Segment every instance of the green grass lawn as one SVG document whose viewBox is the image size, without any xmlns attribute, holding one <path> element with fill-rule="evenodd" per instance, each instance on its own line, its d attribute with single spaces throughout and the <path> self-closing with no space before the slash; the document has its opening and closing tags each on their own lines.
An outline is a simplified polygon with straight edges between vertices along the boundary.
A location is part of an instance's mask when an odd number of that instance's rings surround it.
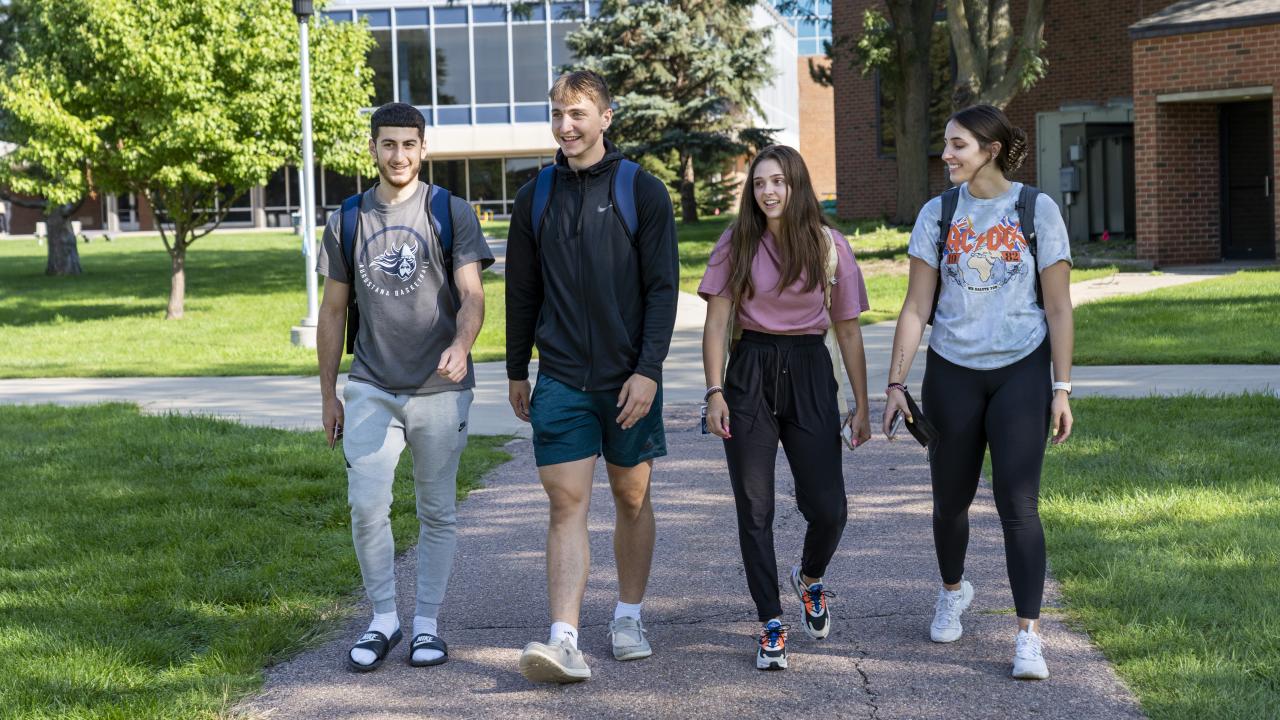
<svg viewBox="0 0 1280 720">
<path fill-rule="evenodd" d="M 1152 720 L 1223 718 L 1275 718 L 1280 707 L 1280 489 L 1280 445 L 1274 439 L 1280 423 L 1280 398 L 1257 396 L 1131 400 L 1084 399 L 1073 402 L 1077 431 L 1068 443 L 1047 453 L 1040 509 L 1045 524 L 1052 572 L 1062 586 L 1070 618 L 1081 623 L 1137 694 Z M 1054 646 L 1050 636 L 1045 651 L 1052 667 Z"/>
<path fill-rule="evenodd" d="M 1083 365 L 1142 364 L 1274 364 L 1280 361 L 1280 270 L 1256 270 L 1133 296 L 1114 298 L 1087 304 L 1076 310 L 1075 363 Z"/>
<path fill-rule="evenodd" d="M 258 374 L 315 374 L 315 352 L 290 345 L 290 330 L 306 313 L 304 273 L 299 238 L 288 233 L 213 234 L 197 241 L 188 252 L 186 317 L 179 321 L 163 321 L 169 290 L 169 261 L 158 236 L 121 238 L 112 243 L 98 242 L 79 245 L 84 274 L 78 277 L 51 278 L 44 275 L 45 249 L 29 241 L 0 241 L 0 377 L 253 375 Z M 505 343 L 502 329 L 490 321 L 472 353 L 478 362 L 504 357 Z M 490 282 L 486 289 L 489 317 L 501 316 L 503 285 Z"/>
<path fill-rule="evenodd" d="M 177 417 L 146 417 L 127 404 L 82 408 L 0 407 L 0 530 L 0 717 L 33 719 L 219 718 L 234 700 L 260 686 L 262 669 L 315 642 L 318 634 L 349 612 L 360 578 L 351 544 L 342 453 L 328 450 L 321 433 L 248 428 L 231 422 Z M 458 473 L 460 498 L 489 470 L 507 459 L 501 437 L 472 437 Z M 417 538 L 408 452 L 397 474 L 392 524 L 398 547 L 406 547 Z"/>
</svg>

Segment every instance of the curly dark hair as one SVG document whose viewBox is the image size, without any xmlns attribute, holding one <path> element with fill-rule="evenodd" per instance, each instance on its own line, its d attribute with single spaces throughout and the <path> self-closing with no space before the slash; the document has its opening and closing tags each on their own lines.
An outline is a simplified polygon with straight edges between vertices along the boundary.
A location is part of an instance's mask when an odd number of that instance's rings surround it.
<svg viewBox="0 0 1280 720">
<path fill-rule="evenodd" d="M 385 104 L 374 111 L 371 117 L 371 137 L 377 140 L 379 128 L 384 127 L 408 127 L 417 129 L 419 138 L 423 138 L 425 134 L 426 121 L 421 112 L 413 106 L 403 103 L 394 102 Z"/>
</svg>

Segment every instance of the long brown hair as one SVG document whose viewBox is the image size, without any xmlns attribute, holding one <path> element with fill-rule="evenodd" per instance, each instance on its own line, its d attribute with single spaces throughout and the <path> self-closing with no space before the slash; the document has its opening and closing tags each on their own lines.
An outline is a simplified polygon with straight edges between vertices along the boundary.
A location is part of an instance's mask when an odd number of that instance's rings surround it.
<svg viewBox="0 0 1280 720">
<path fill-rule="evenodd" d="M 804 292 L 811 292 L 825 281 L 825 271 L 830 239 L 827 229 L 829 223 L 823 214 L 802 156 L 793 148 L 782 145 L 771 145 L 762 149 L 750 163 L 737 217 L 731 226 L 728 259 L 730 263 L 730 279 L 728 285 L 735 304 L 754 296 L 755 290 L 751 277 L 752 265 L 767 225 L 766 215 L 756 202 L 753 189 L 755 170 L 761 162 L 772 159 L 779 163 L 788 187 L 779 235 L 775 240 L 780 251 L 781 277 L 776 293 L 789 287 L 803 276 L 805 281 Z"/>
</svg>

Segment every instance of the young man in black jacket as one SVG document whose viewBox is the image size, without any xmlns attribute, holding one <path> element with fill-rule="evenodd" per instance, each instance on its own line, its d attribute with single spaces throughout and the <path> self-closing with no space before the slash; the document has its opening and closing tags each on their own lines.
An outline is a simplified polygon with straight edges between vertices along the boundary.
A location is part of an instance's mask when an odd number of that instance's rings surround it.
<svg viewBox="0 0 1280 720">
<path fill-rule="evenodd" d="M 661 371 L 674 327 L 678 287 L 678 256 L 671 199 L 662 182 L 640 170 L 631 184 L 617 181 L 617 173 L 636 170 L 604 136 L 613 116 L 608 85 L 596 74 L 582 70 L 559 77 L 551 89 L 553 135 L 560 147 L 548 195 L 536 193 L 536 178 L 517 193 L 507 247 L 507 359 L 510 402 L 517 417 L 531 423 L 539 477 L 550 499 L 550 524 L 547 541 L 548 589 L 552 622 L 549 643 L 531 642 L 521 654 L 520 669 L 531 681 L 570 682 L 588 679 L 591 673 L 577 645 L 577 625 L 589 567 L 587 513 L 597 455 L 604 455 L 616 511 L 614 546 L 619 579 L 619 599 L 610 628 L 614 657 L 622 661 L 651 655 L 640 613 L 654 546 L 655 526 L 649 491 L 653 459 L 667 454 L 661 409 Z M 534 344 L 541 353 L 537 389 L 531 399 L 528 366 Z M 635 208 L 634 221 L 623 208 Z"/>
</svg>

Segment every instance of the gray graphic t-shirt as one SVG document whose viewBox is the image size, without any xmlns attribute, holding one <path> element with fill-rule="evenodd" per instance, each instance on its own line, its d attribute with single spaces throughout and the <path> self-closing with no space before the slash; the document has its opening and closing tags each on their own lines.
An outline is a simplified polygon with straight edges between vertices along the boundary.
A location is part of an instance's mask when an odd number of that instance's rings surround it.
<svg viewBox="0 0 1280 720">
<path fill-rule="evenodd" d="M 373 187 L 363 194 L 353 261 L 354 281 L 340 249 L 340 211 L 330 214 L 317 260 L 317 273 L 352 286 L 359 306 L 360 322 L 349 379 L 370 384 L 390 393 L 420 395 L 474 387 L 474 371 L 469 357 L 467 378 L 455 384 L 436 373 L 441 354 L 454 341 L 458 305 L 451 278 L 445 276 L 443 253 L 427 211 L 428 184 L 422 183 L 413 197 L 391 206 L 378 201 Z M 495 261 L 485 241 L 478 220 L 464 199 L 452 197 L 453 240 L 452 261 L 454 269 L 479 261 L 483 270 Z"/>
<path fill-rule="evenodd" d="M 947 361 L 972 369 L 986 370 L 1008 366 L 1032 353 L 1046 337 L 1047 325 L 1043 310 L 1035 304 L 1035 273 L 1062 260 L 1071 261 L 1069 239 L 1059 208 L 1049 195 L 1038 194 L 1035 217 L 1037 248 L 1034 267 L 1015 207 L 1022 184 L 1015 181 L 1009 191 L 996 198 L 980 199 L 969 194 L 967 182 L 961 186 L 957 210 L 952 220 L 944 252 L 939 300 L 929 346 Z M 922 208 L 910 237 L 908 255 L 922 259 L 936 269 L 939 265 L 937 245 L 941 197 L 935 197 Z"/>
</svg>

